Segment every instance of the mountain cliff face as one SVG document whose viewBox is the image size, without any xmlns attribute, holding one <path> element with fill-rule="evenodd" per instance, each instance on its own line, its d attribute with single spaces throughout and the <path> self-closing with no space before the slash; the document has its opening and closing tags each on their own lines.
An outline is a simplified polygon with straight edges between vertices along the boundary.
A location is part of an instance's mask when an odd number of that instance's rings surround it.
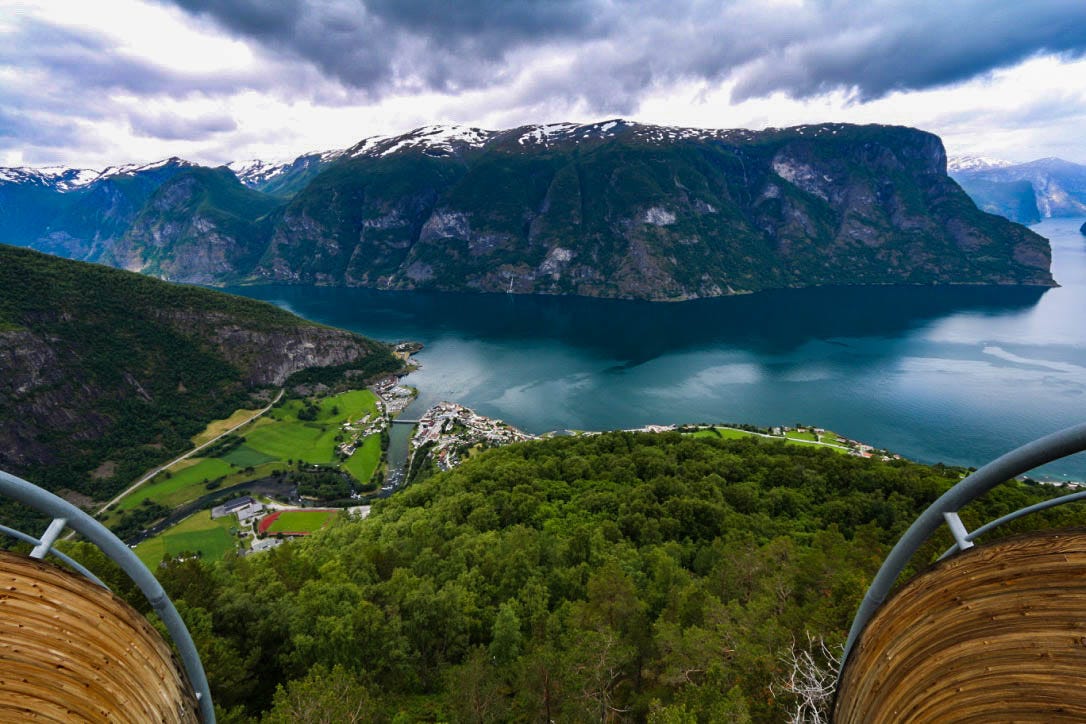
<svg viewBox="0 0 1086 724">
<path fill-rule="evenodd" d="M 203 289 L 173 285 L 105 267 L 57 259 L 36 252 L 0 245 L 0 359 L 0 468 L 56 488 L 63 487 L 94 496 L 106 495 L 154 464 L 188 447 L 188 439 L 208 422 L 250 402 L 250 393 L 269 385 L 281 385 L 292 373 L 311 367 L 348 366 L 370 375 L 400 367 L 385 345 L 342 331 L 306 322 L 276 307 Z"/>
<path fill-rule="evenodd" d="M 171 178 L 157 189 L 123 235 L 102 254 L 98 261 L 162 278 L 194 283 L 211 284 L 235 274 L 238 269 L 251 268 L 259 259 L 263 243 L 270 230 L 266 215 L 281 204 L 277 199 L 242 186 L 227 168 L 194 168 Z"/>
<path fill-rule="evenodd" d="M 99 172 L 86 169 L 0 169 L 0 243 L 28 246 L 59 256 L 94 261 L 126 232 L 134 219 L 160 185 L 193 165 L 178 158 L 171 158 L 153 164 L 112 167 Z"/>
<path fill-rule="evenodd" d="M 1022 223 L 1034 223 L 1043 218 L 1078 216 L 1086 215 L 1086 167 L 1056 158 L 1047 158 L 1020 164 L 999 163 L 989 164 L 964 164 L 951 169 L 951 176 L 959 182 L 981 208 Z"/>
<path fill-rule="evenodd" d="M 286 205 L 254 277 L 267 281 L 374 286 L 378 288 L 501 291 L 657 299 L 687 299 L 790 286 L 868 283 L 1051 283 L 1047 242 L 1027 230 L 978 211 L 945 171 L 946 158 L 938 137 L 905 128 L 828 125 L 773 131 L 696 131 L 610 122 L 589 127 L 529 127 L 496 134 L 482 131 L 431 144 L 423 134 L 353 148 Z"/>
<path fill-rule="evenodd" d="M 163 183 L 124 232 L 99 256 L 103 261 L 169 279 L 205 283 L 290 283 L 370 286 L 376 288 L 529 293 L 671 300 L 716 296 L 773 288 L 833 284 L 1052 284 L 1048 242 L 1024 228 L 980 211 L 946 174 L 946 156 L 938 137 L 908 128 L 830 124 L 755 132 L 683 129 L 612 121 L 588 125 L 529 126 L 500 132 L 472 128 L 428 127 L 398 137 L 366 139 L 347 151 L 304 156 L 290 166 L 237 165 L 234 172 L 249 189 L 224 170 L 192 169 Z M 277 179 L 283 183 L 278 196 L 261 192 Z"/>
</svg>

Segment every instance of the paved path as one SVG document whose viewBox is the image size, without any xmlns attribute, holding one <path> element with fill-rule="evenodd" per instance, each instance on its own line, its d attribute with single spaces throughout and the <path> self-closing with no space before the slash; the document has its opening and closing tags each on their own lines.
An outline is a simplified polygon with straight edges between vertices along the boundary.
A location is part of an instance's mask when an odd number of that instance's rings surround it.
<svg viewBox="0 0 1086 724">
<path fill-rule="evenodd" d="M 228 429 L 213 438 L 176 458 L 153 469 L 144 475 L 128 488 L 103 505 L 95 514 L 100 514 L 106 509 L 134 491 L 162 471 L 187 458 L 194 455 L 220 439 L 268 412 L 281 398 L 285 392 L 281 389 L 273 400 L 265 407 L 255 412 L 252 416 Z"/>
</svg>

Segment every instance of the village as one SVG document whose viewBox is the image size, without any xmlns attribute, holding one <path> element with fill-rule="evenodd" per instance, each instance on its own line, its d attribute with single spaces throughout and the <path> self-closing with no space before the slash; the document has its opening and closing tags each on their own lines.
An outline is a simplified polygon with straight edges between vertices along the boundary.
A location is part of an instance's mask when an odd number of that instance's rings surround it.
<svg viewBox="0 0 1086 724">
<path fill-rule="evenodd" d="M 538 438 L 509 425 L 500 420 L 485 417 L 466 407 L 453 402 L 440 402 L 429 409 L 421 417 L 411 441 L 411 454 L 412 458 L 425 448 L 439 470 L 448 470 L 460 463 L 463 456 L 469 455 L 470 451 Z"/>
</svg>

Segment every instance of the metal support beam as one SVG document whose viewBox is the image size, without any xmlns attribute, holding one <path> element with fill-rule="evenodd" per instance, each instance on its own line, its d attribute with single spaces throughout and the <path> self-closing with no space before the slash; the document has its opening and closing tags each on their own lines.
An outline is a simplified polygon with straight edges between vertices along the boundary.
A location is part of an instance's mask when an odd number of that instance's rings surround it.
<svg viewBox="0 0 1086 724">
<path fill-rule="evenodd" d="M 890 552 L 871 584 L 860 605 L 851 627 L 842 657 L 842 669 L 846 666 L 849 654 L 866 625 L 889 593 L 896 581 L 915 553 L 945 521 L 943 513 L 957 513 L 963 506 L 1002 483 L 1048 462 L 1086 450 L 1086 422 L 1048 435 L 1009 452 L 982 467 L 949 489 L 918 517 Z"/>
<path fill-rule="evenodd" d="M 1061 505 L 1086 499 L 1086 491 L 1083 491 L 1052 499 L 1026 507 L 983 525 L 968 534 L 968 540 L 973 541 L 988 532 L 1002 525 L 1027 515 Z M 940 556 L 939 561 L 960 550 L 957 543 Z"/>
<path fill-rule="evenodd" d="M 67 524 L 67 520 L 63 518 L 56 518 L 50 524 L 41 538 L 39 542 L 29 554 L 31 558 L 42 559 L 49 553 L 53 545 Z"/>
</svg>

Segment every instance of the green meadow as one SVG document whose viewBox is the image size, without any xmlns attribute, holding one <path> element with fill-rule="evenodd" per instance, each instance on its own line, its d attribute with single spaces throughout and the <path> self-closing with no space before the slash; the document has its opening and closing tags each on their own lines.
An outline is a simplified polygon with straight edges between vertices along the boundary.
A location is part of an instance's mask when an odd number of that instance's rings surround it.
<svg viewBox="0 0 1086 724">
<path fill-rule="evenodd" d="M 227 552 L 236 549 L 239 539 L 230 531 L 238 525 L 234 516 L 211 520 L 210 511 L 204 510 L 193 515 L 159 535 L 136 545 L 135 552 L 142 562 L 153 570 L 165 557 L 178 555 L 184 552 L 199 552 L 205 560 L 221 560 Z"/>
<path fill-rule="evenodd" d="M 173 507 L 199 496 L 190 494 L 197 488 L 206 493 L 205 482 L 234 473 L 234 467 L 224 460 L 216 458 L 190 458 L 179 463 L 169 470 L 169 476 L 164 472 L 160 473 L 148 483 L 117 503 L 118 510 L 128 510 L 135 507 L 146 498 L 150 499 L 168 507 Z"/>
<path fill-rule="evenodd" d="M 217 489 L 266 477 L 287 468 L 291 462 L 301 461 L 313 464 L 334 464 L 337 460 L 335 451 L 343 422 L 356 420 L 377 414 L 377 396 L 369 390 L 354 390 L 318 399 L 294 399 L 284 402 L 236 433 L 244 442 L 218 457 L 190 458 L 179 462 L 118 502 L 107 518 L 107 524 L 115 522 L 120 513 L 134 509 L 146 498 L 172 509 Z M 368 482 L 381 463 L 380 437 L 372 434 L 343 466 L 359 482 Z M 226 423 L 238 420 L 241 410 L 225 419 L 208 425 L 210 431 L 223 429 Z M 220 478 L 222 483 L 210 489 L 207 484 Z"/>
<path fill-rule="evenodd" d="M 343 467 L 359 482 L 365 483 L 370 480 L 380 464 L 381 452 L 380 435 L 369 435 L 350 457 L 343 463 Z"/>
</svg>

